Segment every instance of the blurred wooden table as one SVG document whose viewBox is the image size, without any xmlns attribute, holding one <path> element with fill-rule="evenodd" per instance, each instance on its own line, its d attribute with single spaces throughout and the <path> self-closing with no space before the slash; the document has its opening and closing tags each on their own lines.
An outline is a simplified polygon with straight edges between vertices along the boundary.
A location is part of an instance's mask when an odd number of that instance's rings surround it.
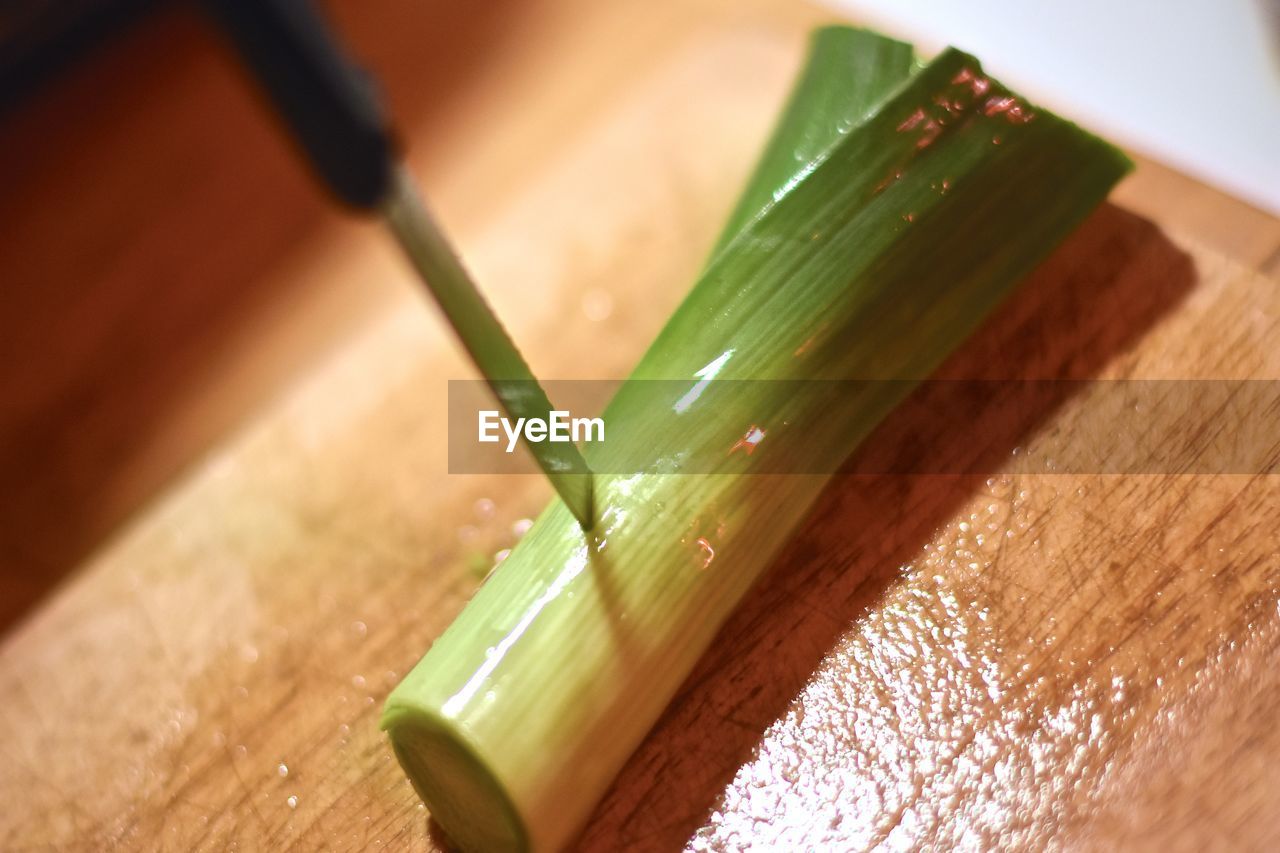
<svg viewBox="0 0 1280 853">
<path fill-rule="evenodd" d="M 428 845 L 427 822 L 374 725 L 380 700 L 465 601 L 477 581 L 468 564 L 512 543 L 511 525 L 547 499 L 543 483 L 446 476 L 443 444 L 445 379 L 470 374 L 381 234 L 327 210 L 193 17 L 179 8 L 99 56 L 0 128 L 0 275 L 0 600 L 9 619 L 88 552 L 96 552 L 61 590 L 10 633 L 0 654 L 1 847 L 300 848 Z M 1280 649 L 1280 487 L 1267 477 L 1018 477 L 993 464 L 989 478 L 863 478 L 836 483 L 779 565 L 739 614 L 608 796 L 583 839 L 586 847 L 773 846 L 1157 841 L 1273 846 L 1280 838 L 1280 679 L 1273 664 Z M 708 1 L 657 4 L 535 0 L 468 7 L 377 2 L 339 4 L 339 18 L 383 78 L 422 180 L 537 369 L 563 378 L 623 375 L 686 288 L 784 93 L 816 11 L 788 3 Z M 1279 378 L 1280 222 L 1149 162 L 948 366 L 950 376 L 989 376 L 993 365 L 1017 365 L 1015 376 Z M 935 453 L 1012 452 L 961 426 Z M 1022 442 L 1073 424 L 1069 401 Z"/>
</svg>

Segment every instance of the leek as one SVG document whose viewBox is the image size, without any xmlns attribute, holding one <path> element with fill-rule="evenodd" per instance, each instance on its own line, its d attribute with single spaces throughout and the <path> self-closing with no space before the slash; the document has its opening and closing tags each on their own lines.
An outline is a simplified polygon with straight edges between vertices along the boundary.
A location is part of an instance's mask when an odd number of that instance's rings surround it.
<svg viewBox="0 0 1280 853">
<path fill-rule="evenodd" d="M 1006 294 L 1101 201 L 1130 164 L 1122 153 L 1073 125 L 1029 104 L 986 76 L 974 58 L 950 48 L 923 68 L 869 94 L 834 124 L 794 115 L 779 124 L 779 135 L 806 123 L 826 139 L 797 169 L 764 168 L 751 187 L 768 190 L 737 212 L 731 234 L 605 412 L 611 441 L 588 447 L 587 460 L 597 470 L 611 470 L 609 455 L 651 445 L 653 463 L 641 474 L 598 475 L 595 485 L 597 529 L 586 535 L 563 504 L 556 500 L 386 702 L 383 722 L 400 762 L 435 818 L 464 850 L 554 850 L 569 843 L 742 596 L 773 559 L 817 497 L 828 476 L 752 474 L 772 454 L 787 455 L 808 471 L 847 456 L 900 399 L 909 381 L 858 383 L 847 399 L 803 399 L 766 393 L 769 383 L 752 383 L 753 399 L 734 399 L 732 379 L 920 379 L 926 377 Z M 692 450 L 733 447 L 749 426 L 763 434 L 750 453 L 725 453 L 719 474 L 680 475 L 681 460 Z M 823 66 L 842 76 L 846 67 L 827 56 Z M 687 380 L 681 393 L 666 391 L 673 383 L 647 380 Z M 880 44 L 901 69 L 900 52 Z M 833 42 L 867 45 L 867 36 Z"/>
<path fill-rule="evenodd" d="M 773 201 L 774 194 L 782 191 L 791 179 L 803 171 L 833 143 L 871 114 L 874 108 L 910 75 L 915 59 L 913 46 L 866 30 L 841 26 L 830 26 L 817 29 L 811 37 L 807 59 L 756 166 L 717 241 L 712 256 L 722 250 L 750 220 Z"/>
</svg>

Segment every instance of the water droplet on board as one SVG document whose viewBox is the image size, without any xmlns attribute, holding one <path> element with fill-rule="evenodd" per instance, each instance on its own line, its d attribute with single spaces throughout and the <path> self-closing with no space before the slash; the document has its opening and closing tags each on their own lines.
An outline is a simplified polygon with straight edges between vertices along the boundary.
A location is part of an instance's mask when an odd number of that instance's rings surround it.
<svg viewBox="0 0 1280 853">
<path fill-rule="evenodd" d="M 581 300 L 581 308 L 588 321 L 599 322 L 605 320 L 613 313 L 614 303 L 612 295 L 607 291 L 599 289 L 592 289 L 584 293 Z"/>
<path fill-rule="evenodd" d="M 488 520 L 494 515 L 496 507 L 494 501 L 488 498 L 479 498 L 474 505 L 474 510 L 477 517 L 484 520 Z"/>
<path fill-rule="evenodd" d="M 287 803 L 290 809 L 296 809 L 298 805 L 299 800 L 296 795 L 290 795 L 287 799 Z"/>
<path fill-rule="evenodd" d="M 363 638 L 367 635 L 368 629 L 366 622 L 356 620 L 351 625 L 351 632 L 358 638 Z"/>
<path fill-rule="evenodd" d="M 364 687 L 366 682 L 364 676 L 357 674 L 352 677 L 351 682 L 352 686 L 359 690 Z"/>
<path fill-rule="evenodd" d="M 290 771 L 287 765 L 283 762 L 278 765 L 277 770 L 278 774 L 282 779 L 288 776 Z"/>
</svg>

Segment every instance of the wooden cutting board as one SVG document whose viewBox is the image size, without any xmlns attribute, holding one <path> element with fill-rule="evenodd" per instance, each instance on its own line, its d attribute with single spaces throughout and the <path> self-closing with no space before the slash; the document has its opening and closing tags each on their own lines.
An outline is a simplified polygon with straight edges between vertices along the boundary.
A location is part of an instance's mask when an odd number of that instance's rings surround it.
<svg viewBox="0 0 1280 853">
<path fill-rule="evenodd" d="M 583 848 L 840 849 L 886 844 L 1275 846 L 1280 840 L 1280 671 L 1280 481 L 1247 475 L 1030 475 L 1013 473 L 1017 457 L 1088 421 L 1079 402 L 1067 396 L 1015 433 L 959 421 L 929 453 L 935 460 L 990 459 L 974 477 L 844 477 L 834 483 L 773 570 L 744 604 L 602 803 L 582 839 Z M 448 476 L 444 443 L 446 379 L 471 374 L 379 234 L 299 213 L 307 228 L 260 222 L 271 274 L 307 283 L 291 292 L 301 305 L 349 320 L 304 380 L 147 506 L 6 640 L 0 654 L 0 847 L 93 849 L 432 848 L 441 844 L 375 724 L 382 699 L 468 599 L 492 554 L 514 543 L 516 522 L 537 512 L 550 492 L 538 479 Z M 817 12 L 783 3 L 692 2 L 666 5 L 537 0 L 490 22 L 502 46 L 441 139 L 427 119 L 408 127 L 409 148 L 476 273 L 541 374 L 558 378 L 623 376 L 687 287 L 786 90 Z M 1280 378 L 1280 295 L 1274 278 L 1280 223 L 1148 162 L 943 369 L 952 378 Z M 224 255 L 252 244 L 251 211 L 218 204 L 199 214 L 183 258 L 234 274 Z M 180 187 L 155 208 L 182 212 Z M 1169 451 L 1195 460 L 1195 441 Z M 910 428 L 908 412 L 885 429 Z"/>
</svg>

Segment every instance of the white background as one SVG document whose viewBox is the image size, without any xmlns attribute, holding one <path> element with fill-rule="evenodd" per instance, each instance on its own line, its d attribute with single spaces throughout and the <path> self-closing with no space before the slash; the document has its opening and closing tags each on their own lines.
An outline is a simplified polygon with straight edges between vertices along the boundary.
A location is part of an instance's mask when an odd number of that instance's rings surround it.
<svg viewBox="0 0 1280 853">
<path fill-rule="evenodd" d="M 988 71 L 1031 98 L 1100 133 L 1280 216 L 1280 0 L 826 0 L 857 21 L 914 42 L 927 54 L 950 44 L 976 55 Z"/>
</svg>

